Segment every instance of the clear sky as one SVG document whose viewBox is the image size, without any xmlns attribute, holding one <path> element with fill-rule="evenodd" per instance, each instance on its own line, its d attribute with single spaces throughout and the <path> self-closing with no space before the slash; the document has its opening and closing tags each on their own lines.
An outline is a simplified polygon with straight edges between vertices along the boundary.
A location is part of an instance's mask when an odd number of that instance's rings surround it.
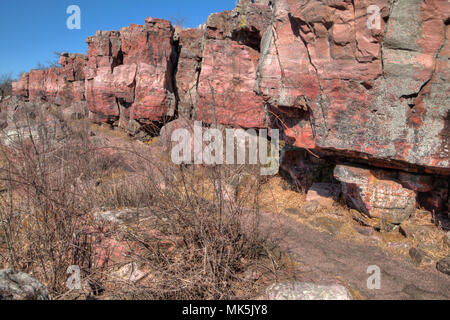
<svg viewBox="0 0 450 320">
<path fill-rule="evenodd" d="M 237 0 L 0 0 L 0 75 L 12 72 L 15 77 L 20 73 L 34 68 L 40 63 L 45 64 L 49 61 L 54 60 L 54 52 L 86 53 L 87 47 L 85 41 L 88 36 L 94 35 L 97 30 L 117 30 L 132 23 L 143 24 L 146 17 L 156 17 L 171 20 L 178 18 L 186 17 L 185 27 L 196 27 L 205 22 L 210 13 L 233 9 Z M 68 30 L 66 22 L 70 15 L 65 12 L 70 5 L 78 5 L 81 10 L 81 30 Z"/>
</svg>

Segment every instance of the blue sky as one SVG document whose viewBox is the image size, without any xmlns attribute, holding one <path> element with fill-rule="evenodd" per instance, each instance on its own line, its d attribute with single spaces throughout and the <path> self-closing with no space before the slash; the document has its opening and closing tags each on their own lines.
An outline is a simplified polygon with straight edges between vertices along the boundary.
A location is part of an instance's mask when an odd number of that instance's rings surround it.
<svg viewBox="0 0 450 320">
<path fill-rule="evenodd" d="M 15 76 L 24 71 L 28 71 L 36 67 L 38 63 L 45 64 L 49 61 L 54 60 L 54 51 L 80 53 L 86 53 L 87 49 L 86 38 L 95 34 L 96 30 L 117 30 L 132 23 L 143 24 L 146 17 L 156 17 L 170 20 L 174 17 L 187 17 L 186 27 L 195 27 L 205 22 L 210 13 L 233 9 L 237 0 L 108 0 L 0 0 L 0 75 L 11 72 Z M 66 12 L 69 5 L 78 5 L 81 10 L 81 30 L 69 30 L 66 26 L 66 22 L 69 16 Z"/>
</svg>

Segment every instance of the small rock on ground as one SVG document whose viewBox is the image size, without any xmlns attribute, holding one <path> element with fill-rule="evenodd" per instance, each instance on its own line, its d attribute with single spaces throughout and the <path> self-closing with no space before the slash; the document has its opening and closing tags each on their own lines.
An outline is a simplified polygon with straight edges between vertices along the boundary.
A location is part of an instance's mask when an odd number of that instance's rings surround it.
<svg viewBox="0 0 450 320">
<path fill-rule="evenodd" d="M 41 283 L 28 274 L 11 270 L 0 270 L 0 300 L 49 300 L 48 289 Z"/>
<path fill-rule="evenodd" d="M 445 274 L 450 275 L 450 256 L 447 256 L 447 257 L 441 260 L 437 263 L 437 269 L 441 272 Z"/>
<path fill-rule="evenodd" d="M 353 300 L 352 296 L 346 288 L 340 285 L 319 285 L 311 283 L 295 282 L 287 282 L 283 283 L 275 284 L 269 287 L 266 291 L 269 300 Z"/>
<path fill-rule="evenodd" d="M 418 248 L 411 248 L 409 252 L 409 254 L 413 262 L 418 266 L 430 265 L 432 262 L 431 258 L 422 250 Z"/>
</svg>

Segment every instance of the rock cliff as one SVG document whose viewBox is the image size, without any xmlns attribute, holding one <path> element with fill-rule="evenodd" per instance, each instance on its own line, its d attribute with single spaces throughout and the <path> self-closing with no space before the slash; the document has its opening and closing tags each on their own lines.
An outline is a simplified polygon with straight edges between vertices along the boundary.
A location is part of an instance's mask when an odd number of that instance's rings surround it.
<svg viewBox="0 0 450 320">
<path fill-rule="evenodd" d="M 184 30 L 176 34 L 169 21 L 147 18 L 144 25 L 132 25 L 117 31 L 101 31 L 86 40 L 89 46 L 87 56 L 63 53 L 60 60 L 61 68 L 29 71 L 13 84 L 13 95 L 31 100 L 42 100 L 61 106 L 84 102 L 89 109 L 92 121 L 122 127 L 131 133 L 149 123 L 161 123 L 179 117 L 243 128 L 280 128 L 289 150 L 280 165 L 295 179 L 300 178 L 298 168 L 303 168 L 302 175 L 311 173 L 304 161 L 304 152 L 337 164 L 333 179 L 341 181 L 343 195 L 353 207 L 374 218 L 382 217 L 395 225 L 408 218 L 419 205 L 434 211 L 448 212 L 448 194 L 450 170 L 450 69 L 448 63 L 450 55 L 450 3 L 446 0 L 295 0 L 256 1 L 241 0 L 234 10 L 210 15 L 204 28 Z"/>
</svg>

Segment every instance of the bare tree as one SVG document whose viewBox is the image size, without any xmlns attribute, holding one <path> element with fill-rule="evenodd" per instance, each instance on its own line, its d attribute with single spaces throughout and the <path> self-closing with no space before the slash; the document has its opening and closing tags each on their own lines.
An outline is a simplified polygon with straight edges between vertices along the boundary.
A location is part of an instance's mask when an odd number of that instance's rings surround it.
<svg viewBox="0 0 450 320">
<path fill-rule="evenodd" d="M 56 51 L 53 54 L 53 59 L 49 60 L 45 63 L 38 62 L 37 65 L 36 69 L 39 70 L 45 70 L 51 68 L 56 68 L 60 67 L 59 60 L 62 52 Z"/>
</svg>

